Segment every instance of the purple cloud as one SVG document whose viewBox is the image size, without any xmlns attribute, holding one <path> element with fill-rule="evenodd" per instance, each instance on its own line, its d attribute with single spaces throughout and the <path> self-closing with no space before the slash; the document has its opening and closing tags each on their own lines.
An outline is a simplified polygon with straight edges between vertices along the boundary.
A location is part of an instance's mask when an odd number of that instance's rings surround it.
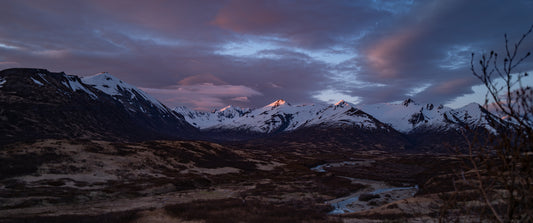
<svg viewBox="0 0 533 223">
<path fill-rule="evenodd" d="M 37 67 L 74 74 L 85 75 L 106 71 L 153 94 L 169 106 L 186 105 L 205 110 L 230 104 L 248 107 L 259 107 L 281 98 L 294 103 L 322 103 L 342 94 L 362 103 L 392 102 L 412 97 L 419 102 L 444 103 L 471 92 L 471 87 L 478 84 L 468 69 L 471 52 L 486 52 L 492 50 L 502 50 L 504 32 L 516 40 L 531 25 L 533 5 L 530 1 L 503 2 L 494 0 L 453 1 L 274 1 L 270 0 L 184 1 L 88 1 L 20 1 L 5 1 L 0 9 L 0 69 L 15 67 Z M 533 47 L 532 37 L 523 44 L 526 49 Z M 533 70 L 532 63 L 526 62 L 521 70 Z"/>
<path fill-rule="evenodd" d="M 249 97 L 259 95 L 262 93 L 248 87 L 240 85 L 215 85 L 211 83 L 202 83 L 204 84 L 186 85 L 179 85 L 166 89 L 142 88 L 142 90 L 156 97 L 165 102 L 177 105 L 181 104 L 190 106 L 194 109 L 205 111 L 207 111 L 222 107 L 226 105 L 225 100 L 229 100 L 241 102 L 247 102 Z"/>
</svg>

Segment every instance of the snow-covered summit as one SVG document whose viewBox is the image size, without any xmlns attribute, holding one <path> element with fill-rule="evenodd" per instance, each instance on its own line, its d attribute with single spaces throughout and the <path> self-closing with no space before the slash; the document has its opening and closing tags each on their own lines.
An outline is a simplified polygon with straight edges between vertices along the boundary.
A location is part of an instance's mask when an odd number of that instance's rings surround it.
<svg viewBox="0 0 533 223">
<path fill-rule="evenodd" d="M 471 103 L 459 108 L 455 109 L 449 112 L 448 113 L 446 118 L 455 123 L 465 124 L 471 126 L 477 126 L 482 127 L 494 133 L 497 132 L 491 124 L 492 120 L 493 121 L 500 124 L 497 125 L 503 124 L 504 121 L 493 115 L 480 105 L 476 103 Z"/>
<path fill-rule="evenodd" d="M 247 113 L 248 113 L 252 110 L 250 109 L 245 109 L 238 107 L 229 105 L 219 110 L 212 111 L 219 117 L 232 118 L 240 117 Z"/>
<path fill-rule="evenodd" d="M 99 90 L 124 102 L 130 102 L 135 99 L 140 100 L 144 100 L 148 101 L 159 109 L 168 113 L 168 109 L 160 102 L 155 98 L 134 86 L 127 83 L 117 78 L 106 72 L 102 72 L 91 76 L 83 77 L 81 79 L 84 84 L 90 85 Z"/>
<path fill-rule="evenodd" d="M 196 127 L 200 129 L 208 128 L 221 123 L 227 120 L 237 118 L 242 116 L 252 111 L 249 109 L 243 109 L 238 107 L 232 106 L 227 106 L 219 110 L 215 110 L 211 112 L 203 112 L 190 109 L 184 106 L 174 107 L 173 111 L 183 115 L 187 122 Z"/>
<path fill-rule="evenodd" d="M 403 105 L 407 107 L 411 104 L 415 105 L 419 105 L 416 103 L 415 102 L 415 101 L 410 98 L 407 99 L 402 102 Z"/>
<path fill-rule="evenodd" d="M 425 104 L 423 105 L 415 103 L 412 99 L 408 99 L 399 104 L 393 104 L 385 103 L 381 104 L 365 105 L 358 106 L 364 111 L 370 114 L 379 120 L 390 125 L 397 130 L 401 132 L 408 133 L 417 129 L 427 129 L 444 130 L 452 128 L 457 128 L 459 124 L 463 124 L 467 123 L 471 125 L 484 126 L 489 129 L 486 113 L 480 105 L 476 103 L 472 103 L 457 109 L 453 109 L 442 105 L 436 106 L 432 104 Z"/>
<path fill-rule="evenodd" d="M 339 107 L 350 106 L 351 106 L 351 105 L 343 100 L 341 100 L 336 103 L 334 105 Z"/>
<path fill-rule="evenodd" d="M 91 85 L 101 91 L 109 95 L 120 95 L 119 88 L 125 86 L 129 88 L 135 87 L 125 83 L 121 80 L 117 78 L 106 72 L 102 72 L 91 76 L 83 77 L 81 78 L 84 83 L 90 85 Z"/>
<path fill-rule="evenodd" d="M 279 107 L 283 105 L 292 106 L 289 103 L 282 99 L 278 99 L 280 100 L 277 100 L 273 102 L 266 106 L 265 107 L 265 108 L 269 108 L 273 109 Z"/>
</svg>

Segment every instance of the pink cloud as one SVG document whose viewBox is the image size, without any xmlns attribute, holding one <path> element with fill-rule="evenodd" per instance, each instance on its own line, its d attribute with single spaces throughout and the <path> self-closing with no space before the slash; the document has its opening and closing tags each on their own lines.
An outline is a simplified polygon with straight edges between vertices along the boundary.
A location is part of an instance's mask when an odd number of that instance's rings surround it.
<svg viewBox="0 0 533 223">
<path fill-rule="evenodd" d="M 237 32 L 246 32 L 246 31 L 270 27 L 271 28 L 283 21 L 284 17 L 274 6 L 271 1 L 260 1 L 238 0 L 231 1 L 222 8 L 211 23 L 212 24 L 222 28 L 231 30 Z"/>
<path fill-rule="evenodd" d="M 247 102 L 249 101 L 248 97 L 243 96 L 241 97 L 237 97 L 230 99 L 234 101 Z"/>
<path fill-rule="evenodd" d="M 220 85 L 228 84 L 219 78 L 211 74 L 198 74 L 200 75 L 195 75 L 185 78 L 180 81 L 179 82 L 180 85 L 192 85 L 208 83 Z"/>
<path fill-rule="evenodd" d="M 472 79 L 471 77 L 468 77 L 464 78 L 454 79 L 440 83 L 433 87 L 432 86 L 432 91 L 439 94 L 451 94 L 456 93 L 457 89 L 464 89 L 471 85 L 472 83 Z"/>
<path fill-rule="evenodd" d="M 261 93 L 251 88 L 241 85 L 216 85 L 209 83 L 203 83 L 205 84 L 185 85 L 177 85 L 167 89 L 141 88 L 143 90 L 157 98 L 169 107 L 173 107 L 179 105 L 186 105 L 197 110 L 207 111 L 228 105 L 228 101 L 232 101 L 247 102 L 249 97 L 254 96 L 262 95 Z"/>
<path fill-rule="evenodd" d="M 367 60 L 372 68 L 376 70 L 379 78 L 392 78 L 397 77 L 400 67 L 398 67 L 403 60 L 401 59 L 403 51 L 407 48 L 410 43 L 416 39 L 419 34 L 419 31 L 412 29 L 407 29 L 399 32 L 378 42 L 374 47 L 367 51 L 366 56 Z"/>
</svg>

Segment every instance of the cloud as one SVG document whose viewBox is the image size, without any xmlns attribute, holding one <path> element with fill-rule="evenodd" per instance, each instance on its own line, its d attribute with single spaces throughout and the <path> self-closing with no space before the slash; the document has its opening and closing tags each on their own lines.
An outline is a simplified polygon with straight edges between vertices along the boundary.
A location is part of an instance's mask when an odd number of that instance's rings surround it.
<svg viewBox="0 0 533 223">
<path fill-rule="evenodd" d="M 258 1 L 234 0 L 224 6 L 218 13 L 216 17 L 212 22 L 212 24 L 220 27 L 238 32 L 248 32 L 255 29 L 274 29 L 286 19 L 282 12 L 276 7 L 274 1 Z"/>
<path fill-rule="evenodd" d="M 248 102 L 248 97 L 261 95 L 261 93 L 251 88 L 240 85 L 217 85 L 204 83 L 206 84 L 184 85 L 179 85 L 166 89 L 140 88 L 144 91 L 156 97 L 164 103 L 168 105 L 186 105 L 190 106 L 194 109 L 206 111 L 221 107 L 226 106 L 228 101 Z"/>
<path fill-rule="evenodd" d="M 211 24 L 215 25 L 221 28 L 244 34 L 275 37 L 285 39 L 288 45 L 315 49 L 320 48 L 329 48 L 336 45 L 347 45 L 346 40 L 350 40 L 359 37 L 364 30 L 373 28 L 376 19 L 389 13 L 375 8 L 369 7 L 365 1 L 338 1 L 334 3 L 330 2 L 318 1 L 312 2 L 267 0 L 261 1 L 231 0 L 222 7 Z"/>
<path fill-rule="evenodd" d="M 514 37 L 511 42 L 516 41 L 528 28 L 533 15 L 526 12 L 533 9 L 533 4 L 523 1 L 503 4 L 497 1 L 415 1 L 408 13 L 401 13 L 396 15 L 395 19 L 378 25 L 375 32 L 370 32 L 361 39 L 359 44 L 363 57 L 356 58 L 345 65 L 346 69 L 356 71 L 354 75 L 359 83 L 369 83 L 368 86 L 360 85 L 346 86 L 338 81 L 334 85 L 341 86 L 343 90 L 350 90 L 355 95 L 361 97 L 363 103 L 388 102 L 401 100 L 412 96 L 415 100 L 436 103 L 446 103 L 458 97 L 472 92 L 471 87 L 479 83 L 472 75 L 469 69 L 470 56 L 472 52 L 480 53 L 492 50 L 502 52 L 504 44 L 503 34 L 507 33 Z M 414 95 L 412 90 L 421 86 L 430 86 Z M 533 44 L 533 37 L 524 43 L 524 50 Z M 522 69 L 530 69 L 533 65 L 524 63 Z M 476 102 L 484 102 L 481 98 Z"/>
<path fill-rule="evenodd" d="M 431 89 L 431 91 L 441 94 L 451 94 L 455 93 L 459 89 L 463 89 L 468 86 L 471 86 L 472 82 L 473 82 L 473 78 L 458 78 L 460 79 L 455 79 L 440 83 Z"/>
<path fill-rule="evenodd" d="M 242 102 L 248 102 L 249 100 L 249 98 L 245 96 L 243 96 L 239 97 L 231 98 L 230 100 Z"/>
<path fill-rule="evenodd" d="M 405 51 L 409 44 L 416 40 L 417 35 L 417 31 L 413 29 L 406 29 L 399 32 L 376 43 L 374 47 L 370 49 L 366 53 L 366 59 L 371 68 L 375 71 L 376 75 L 375 77 L 379 79 L 384 79 L 395 78 L 401 70 L 402 65 L 401 62 L 401 54 Z"/>
<path fill-rule="evenodd" d="M 241 0 L 163 1 L 121 0 L 39 1 L 19 0 L 4 2 L 0 10 L 0 68 L 21 67 L 39 67 L 71 74 L 86 75 L 107 71 L 127 82 L 152 92 L 169 106 L 188 105 L 203 109 L 232 104 L 248 107 L 259 107 L 281 98 L 294 103 L 309 103 L 324 102 L 338 95 L 363 103 L 392 102 L 412 97 L 416 100 L 442 104 L 469 93 L 477 82 L 471 76 L 468 66 L 471 52 L 501 51 L 503 47 L 503 34 L 508 33 L 513 43 L 533 22 L 533 4 L 529 1 L 518 0 L 503 3 L 497 0 L 404 1 L 291 1 L 265 0 L 249 1 Z M 533 47 L 532 37 L 523 43 L 525 50 Z M 520 69 L 533 70 L 532 62 L 526 62 Z"/>
<path fill-rule="evenodd" d="M 211 74 L 198 74 L 200 75 L 195 75 L 185 78 L 180 81 L 179 82 L 180 85 L 186 85 L 205 84 L 216 84 L 218 85 L 225 84 L 227 83 L 223 81 L 217 77 Z"/>
</svg>

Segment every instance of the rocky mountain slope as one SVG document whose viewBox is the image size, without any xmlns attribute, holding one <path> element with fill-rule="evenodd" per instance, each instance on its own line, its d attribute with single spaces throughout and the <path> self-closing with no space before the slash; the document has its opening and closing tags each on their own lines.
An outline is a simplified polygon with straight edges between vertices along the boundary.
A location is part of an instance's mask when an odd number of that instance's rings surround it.
<svg viewBox="0 0 533 223">
<path fill-rule="evenodd" d="M 50 72 L 42 69 L 7 69 L 0 72 L 0 127 L 0 143 L 19 141 L 42 138 L 80 138 L 131 139 L 138 140 L 158 138 L 179 138 L 192 137 L 198 130 L 187 123 L 181 115 L 172 111 L 142 91 L 105 73 L 81 79 L 76 76 Z"/>
</svg>

